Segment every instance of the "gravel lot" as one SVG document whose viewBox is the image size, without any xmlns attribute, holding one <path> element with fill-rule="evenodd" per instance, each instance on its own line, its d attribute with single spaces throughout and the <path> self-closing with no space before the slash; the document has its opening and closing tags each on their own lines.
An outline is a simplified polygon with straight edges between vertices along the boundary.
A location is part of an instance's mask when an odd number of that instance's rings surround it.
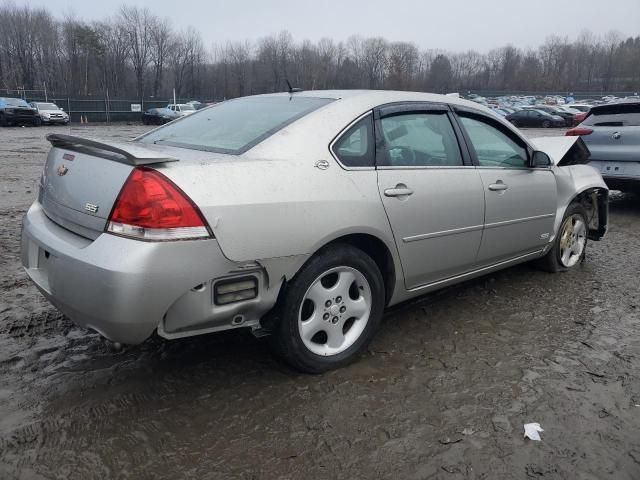
<svg viewBox="0 0 640 480">
<path fill-rule="evenodd" d="M 27 279 L 19 264 L 20 219 L 38 192 L 36 187 L 49 145 L 44 138 L 49 131 L 66 131 L 63 127 L 0 129 L 0 272 L 0 479 L 186 478 L 293 479 L 303 478 L 486 479 L 640 479 L 640 305 L 639 278 L 640 198 L 615 194 L 611 206 L 610 232 L 603 242 L 589 244 L 586 261 L 577 271 L 553 276 L 523 265 L 431 295 L 388 312 L 382 329 L 366 355 L 353 366 L 317 377 L 295 373 L 271 357 L 264 343 L 242 331 L 169 342 L 154 338 L 139 346 L 116 351 L 96 334 L 74 326 L 45 301 Z M 148 130 L 148 126 L 74 127 L 74 133 L 129 138 Z M 541 443 L 523 439 L 523 423 L 539 422 L 544 429 Z"/>
</svg>

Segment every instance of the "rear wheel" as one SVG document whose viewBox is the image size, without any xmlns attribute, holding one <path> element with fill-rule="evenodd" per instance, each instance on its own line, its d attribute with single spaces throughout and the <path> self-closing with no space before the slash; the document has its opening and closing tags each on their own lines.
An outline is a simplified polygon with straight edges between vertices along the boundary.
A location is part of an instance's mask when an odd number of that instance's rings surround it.
<svg viewBox="0 0 640 480">
<path fill-rule="evenodd" d="M 307 263 L 288 285 L 271 340 L 276 353 L 296 369 L 310 373 L 318 373 L 343 366 L 355 360 L 371 341 L 381 321 L 385 303 L 384 282 L 378 267 L 370 257 L 360 250 L 349 245 L 338 244 L 322 250 Z"/>
<path fill-rule="evenodd" d="M 587 215 L 585 209 L 577 203 L 573 203 L 568 207 L 557 235 L 552 248 L 541 260 L 541 266 L 546 270 L 552 272 L 560 272 L 569 270 L 576 267 L 584 257 L 586 251 L 588 231 Z"/>
</svg>

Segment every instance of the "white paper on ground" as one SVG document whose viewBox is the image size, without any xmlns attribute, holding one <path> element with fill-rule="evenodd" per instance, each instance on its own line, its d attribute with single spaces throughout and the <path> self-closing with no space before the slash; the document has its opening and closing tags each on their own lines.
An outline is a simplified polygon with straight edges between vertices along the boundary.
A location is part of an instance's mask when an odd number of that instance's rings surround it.
<svg viewBox="0 0 640 480">
<path fill-rule="evenodd" d="M 541 441 L 541 436 L 540 438 L 539 432 L 545 431 L 541 427 L 539 423 L 529 423 L 524 425 L 524 437 L 527 438 L 527 437 L 534 441 Z"/>
</svg>

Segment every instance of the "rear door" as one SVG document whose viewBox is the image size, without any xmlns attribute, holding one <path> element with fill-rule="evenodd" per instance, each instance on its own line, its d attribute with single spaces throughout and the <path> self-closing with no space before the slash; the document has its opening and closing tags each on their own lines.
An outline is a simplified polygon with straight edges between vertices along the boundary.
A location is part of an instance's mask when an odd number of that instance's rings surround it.
<svg viewBox="0 0 640 480">
<path fill-rule="evenodd" d="M 473 160 L 477 165 L 484 189 L 485 211 L 484 228 L 481 245 L 477 260 L 479 265 L 487 265 L 496 263 L 540 250 L 553 234 L 557 202 L 557 190 L 555 177 L 550 168 L 532 168 L 528 166 L 530 150 L 526 143 L 504 125 L 492 118 L 479 112 L 460 110 L 457 115 L 465 134 Z"/>
<path fill-rule="evenodd" d="M 479 173 L 471 164 L 468 154 L 459 144 L 459 130 L 447 105 L 413 103 L 383 107 L 376 111 L 376 159 L 379 191 L 395 238 L 404 271 L 406 288 L 410 289 L 456 275 L 473 269 L 481 239 L 484 214 L 484 196 Z"/>
</svg>

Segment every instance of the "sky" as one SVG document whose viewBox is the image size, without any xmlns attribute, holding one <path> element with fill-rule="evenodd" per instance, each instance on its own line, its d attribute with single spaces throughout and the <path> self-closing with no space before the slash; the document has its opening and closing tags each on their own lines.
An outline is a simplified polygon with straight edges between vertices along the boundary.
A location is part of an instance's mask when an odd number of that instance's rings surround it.
<svg viewBox="0 0 640 480">
<path fill-rule="evenodd" d="M 98 20 L 113 15 L 120 4 L 145 7 L 160 16 L 170 18 L 177 30 L 192 26 L 201 32 L 206 46 L 238 40 L 254 40 L 287 29 L 296 41 L 307 39 L 314 41 L 326 36 L 340 42 L 355 34 L 366 36 L 380 36 L 392 41 L 410 41 L 425 49 L 440 49 L 450 51 L 476 50 L 482 52 L 508 44 L 523 48 L 536 47 L 544 42 L 545 38 L 554 34 L 576 38 L 585 28 L 600 36 L 613 29 L 625 36 L 640 36 L 640 0 L 617 0 L 613 1 L 593 0 L 539 0 L 535 2 L 512 0 L 312 0 L 130 0 L 126 1 L 68 0 L 27 0 L 27 5 L 47 7 L 54 15 L 61 17 L 73 13 L 79 19 Z"/>
</svg>

